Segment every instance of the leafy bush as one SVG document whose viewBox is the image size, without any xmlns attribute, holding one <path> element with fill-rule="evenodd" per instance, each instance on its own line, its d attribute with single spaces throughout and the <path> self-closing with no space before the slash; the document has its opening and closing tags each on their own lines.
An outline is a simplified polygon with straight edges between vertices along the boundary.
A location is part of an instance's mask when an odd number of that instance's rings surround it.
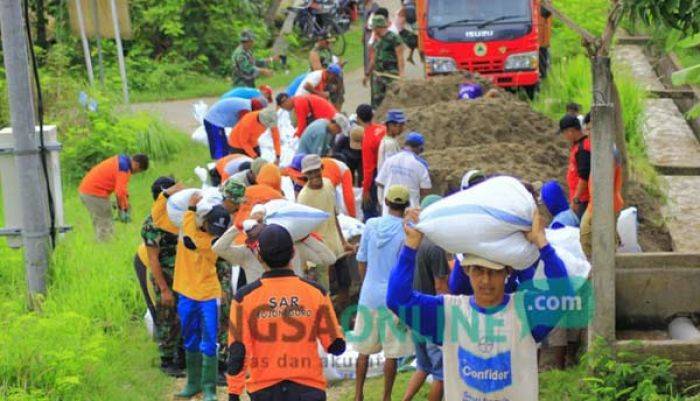
<svg viewBox="0 0 700 401">
<path fill-rule="evenodd" d="M 186 136 L 174 129 L 168 127 L 157 120 L 145 114 L 118 116 L 108 111 L 103 111 L 101 107 L 97 112 L 88 112 L 88 125 L 67 128 L 64 141 L 64 150 L 62 154 L 62 160 L 64 175 L 69 181 L 75 181 L 81 178 L 86 171 L 96 164 L 108 157 L 121 153 L 145 153 L 152 159 L 158 161 L 167 161 L 184 147 L 187 142 Z"/>
</svg>

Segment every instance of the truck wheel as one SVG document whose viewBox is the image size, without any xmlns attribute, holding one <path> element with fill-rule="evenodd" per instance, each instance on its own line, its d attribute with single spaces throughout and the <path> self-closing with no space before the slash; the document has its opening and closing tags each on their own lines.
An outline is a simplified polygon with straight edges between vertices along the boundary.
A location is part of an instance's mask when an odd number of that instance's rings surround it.
<svg viewBox="0 0 700 401">
<path fill-rule="evenodd" d="M 535 84 L 537 85 L 528 86 L 524 86 L 522 89 L 526 92 L 525 93 L 530 100 L 534 100 L 535 95 L 539 90 L 539 84 Z"/>
</svg>

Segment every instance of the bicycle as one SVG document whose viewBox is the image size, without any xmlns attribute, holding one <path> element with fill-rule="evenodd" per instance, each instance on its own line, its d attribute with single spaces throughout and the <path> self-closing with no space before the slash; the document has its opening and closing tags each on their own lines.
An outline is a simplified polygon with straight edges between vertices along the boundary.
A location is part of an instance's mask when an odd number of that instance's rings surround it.
<svg viewBox="0 0 700 401">
<path fill-rule="evenodd" d="M 325 32 L 329 31 L 334 35 L 335 39 L 330 48 L 336 56 L 341 56 L 345 53 L 346 47 L 346 43 L 345 32 L 349 31 L 350 21 L 349 17 L 338 13 L 337 5 L 324 6 L 322 10 L 318 11 L 313 10 L 309 7 L 308 2 L 305 5 L 296 7 L 288 7 L 288 12 L 295 12 L 294 28 L 300 38 L 307 44 L 313 44 L 318 36 Z"/>
</svg>

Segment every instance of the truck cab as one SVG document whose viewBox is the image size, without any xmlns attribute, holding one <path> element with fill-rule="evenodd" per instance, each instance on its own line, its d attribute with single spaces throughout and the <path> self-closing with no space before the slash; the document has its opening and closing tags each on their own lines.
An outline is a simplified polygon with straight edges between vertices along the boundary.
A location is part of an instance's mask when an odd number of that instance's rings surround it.
<svg viewBox="0 0 700 401">
<path fill-rule="evenodd" d="M 419 46 L 425 57 L 425 70 L 427 76 L 439 75 L 462 70 L 478 73 L 492 80 L 496 85 L 506 88 L 523 88 L 529 93 L 533 93 L 540 80 L 540 43 L 542 39 L 538 31 L 540 27 L 540 8 L 538 0 L 418 0 L 416 4 Z"/>
</svg>

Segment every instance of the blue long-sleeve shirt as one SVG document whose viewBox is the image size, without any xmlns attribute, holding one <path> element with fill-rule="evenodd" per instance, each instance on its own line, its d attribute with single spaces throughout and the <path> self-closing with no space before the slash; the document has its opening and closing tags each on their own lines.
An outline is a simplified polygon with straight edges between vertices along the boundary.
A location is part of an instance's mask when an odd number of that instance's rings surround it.
<svg viewBox="0 0 700 401">
<path fill-rule="evenodd" d="M 464 272 L 459 259 L 455 258 L 454 267 L 448 279 L 448 287 L 450 294 L 457 295 L 473 295 L 474 292 L 468 276 Z M 539 260 L 537 262 L 528 268 L 523 270 L 515 270 L 507 279 L 505 287 L 505 293 L 511 294 L 517 291 L 519 285 L 531 280 L 534 276 Z"/>
<path fill-rule="evenodd" d="M 416 250 L 404 246 L 400 254 L 398 262 L 392 271 L 388 284 L 387 299 L 387 305 L 406 324 L 433 343 L 442 344 L 444 323 L 444 297 L 440 295 L 428 295 L 417 292 L 413 288 L 413 279 L 415 267 Z M 558 319 L 548 319 L 549 324 L 538 324 L 536 318 L 537 308 L 533 308 L 536 298 L 542 293 L 534 290 L 526 290 L 524 298 L 524 308 L 530 328 L 531 334 L 536 342 L 541 342 L 549 333 Z M 563 263 L 554 250 L 549 244 L 540 249 L 540 258 L 544 263 L 545 275 L 549 279 L 568 279 L 567 271 Z M 574 295 L 573 287 L 569 283 L 560 295 Z M 563 315 L 562 311 L 552 311 L 552 313 Z M 504 295 L 504 301 L 508 300 L 508 295 Z"/>
</svg>

